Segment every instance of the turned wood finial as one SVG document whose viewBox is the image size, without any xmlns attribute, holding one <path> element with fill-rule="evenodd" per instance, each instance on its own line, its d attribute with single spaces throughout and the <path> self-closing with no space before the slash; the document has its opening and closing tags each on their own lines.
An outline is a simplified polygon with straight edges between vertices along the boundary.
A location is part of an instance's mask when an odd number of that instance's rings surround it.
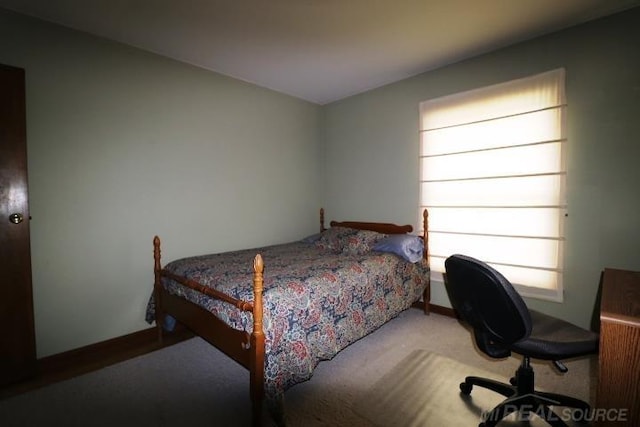
<svg viewBox="0 0 640 427">
<path fill-rule="evenodd" d="M 424 241 L 424 259 L 428 264 L 429 260 L 429 250 L 428 239 L 429 241 L 428 232 L 429 228 L 428 217 L 428 210 L 425 208 L 423 211 L 423 227 L 424 233 L 423 237 Z"/>
<path fill-rule="evenodd" d="M 257 254 L 254 259 L 254 272 L 259 273 L 261 276 L 264 270 L 264 263 L 261 254 Z"/>
<path fill-rule="evenodd" d="M 160 259 L 161 259 L 160 238 L 156 235 L 153 240 L 154 252 L 154 267 L 155 271 L 159 271 L 161 268 Z"/>
<path fill-rule="evenodd" d="M 254 327 L 254 334 L 258 333 L 262 336 L 262 323 L 263 313 L 262 304 L 263 282 L 263 277 L 264 263 L 261 255 L 257 254 L 254 259 L 254 277 L 253 281 L 254 285 L 253 291 L 254 291 L 253 313 Z"/>
</svg>

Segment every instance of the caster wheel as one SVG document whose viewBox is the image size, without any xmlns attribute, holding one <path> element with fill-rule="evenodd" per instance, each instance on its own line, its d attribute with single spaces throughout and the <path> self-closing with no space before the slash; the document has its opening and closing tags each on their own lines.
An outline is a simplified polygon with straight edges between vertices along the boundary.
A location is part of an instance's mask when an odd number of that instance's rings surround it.
<svg viewBox="0 0 640 427">
<path fill-rule="evenodd" d="M 511 385 L 516 386 L 517 386 L 517 381 L 516 377 L 511 377 L 509 381 Z"/>
<path fill-rule="evenodd" d="M 468 395 L 470 394 L 473 386 L 470 384 L 466 384 L 468 383 L 464 382 L 460 384 L 460 389 L 463 394 Z"/>
</svg>

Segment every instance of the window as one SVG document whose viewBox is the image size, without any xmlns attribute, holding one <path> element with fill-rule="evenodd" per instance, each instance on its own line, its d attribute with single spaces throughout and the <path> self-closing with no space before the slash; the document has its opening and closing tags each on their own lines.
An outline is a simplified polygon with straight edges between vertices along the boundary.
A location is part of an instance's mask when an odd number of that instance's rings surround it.
<svg viewBox="0 0 640 427">
<path fill-rule="evenodd" d="M 431 269 L 436 272 L 444 272 L 444 260 L 451 254 L 460 253 L 478 258 L 490 264 L 508 278 L 523 295 L 562 301 L 562 260 L 564 236 L 563 227 L 566 205 L 564 192 L 566 173 L 564 157 L 567 143 L 564 126 L 566 110 L 563 68 L 530 77 L 422 102 L 420 106 L 421 161 L 420 211 L 428 207 Z"/>
</svg>

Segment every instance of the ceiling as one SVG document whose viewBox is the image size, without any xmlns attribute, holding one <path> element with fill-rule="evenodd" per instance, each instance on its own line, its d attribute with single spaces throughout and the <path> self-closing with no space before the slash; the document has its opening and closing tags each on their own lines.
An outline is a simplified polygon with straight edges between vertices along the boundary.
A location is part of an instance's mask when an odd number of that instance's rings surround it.
<svg viewBox="0 0 640 427">
<path fill-rule="evenodd" d="M 324 104 L 502 47 L 639 5 L 640 0 L 179 0 L 0 0 L 1 7 L 120 42 L 316 103 Z"/>
</svg>

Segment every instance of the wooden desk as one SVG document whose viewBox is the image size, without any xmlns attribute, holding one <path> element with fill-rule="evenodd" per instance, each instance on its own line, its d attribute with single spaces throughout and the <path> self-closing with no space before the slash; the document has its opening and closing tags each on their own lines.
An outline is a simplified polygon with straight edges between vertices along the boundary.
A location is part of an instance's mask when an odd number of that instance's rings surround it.
<svg viewBox="0 0 640 427">
<path fill-rule="evenodd" d="M 597 426 L 640 426 L 640 272 L 611 269 L 605 269 L 603 276 L 600 316 L 599 380 L 597 390 L 595 410 L 611 409 L 610 414 L 627 407 L 625 422 L 608 419 L 598 421 Z"/>
</svg>

